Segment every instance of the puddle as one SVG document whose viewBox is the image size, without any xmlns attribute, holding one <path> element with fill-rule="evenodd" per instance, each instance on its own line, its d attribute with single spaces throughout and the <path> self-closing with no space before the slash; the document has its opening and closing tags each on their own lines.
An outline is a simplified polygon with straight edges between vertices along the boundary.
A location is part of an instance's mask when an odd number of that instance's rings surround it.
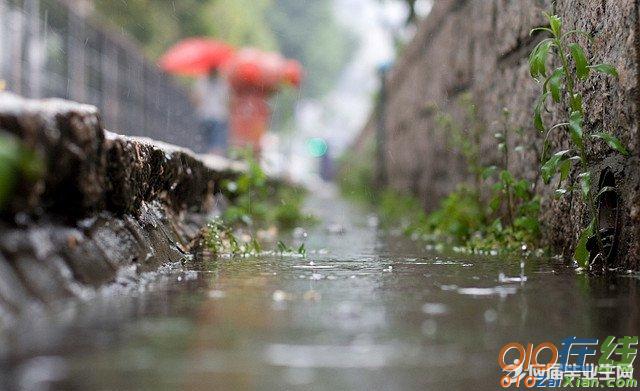
<svg viewBox="0 0 640 391">
<path fill-rule="evenodd" d="M 368 214 L 347 203 L 315 194 L 309 202 L 310 208 L 335 225 L 328 231 L 322 224 L 300 236 L 309 250 L 307 259 L 271 254 L 206 263 L 211 267 L 192 271 L 178 271 L 161 281 L 147 284 L 139 291 L 93 297 L 53 314 L 38 315 L 37 322 L 27 320 L 19 333 L 5 333 L 4 351 L 12 351 L 17 358 L 0 362 L 1 377 L 11 387 L 28 384 L 50 385 L 53 389 L 160 389 L 173 388 L 264 389 L 269 390 L 292 389 L 497 389 L 499 377 L 495 362 L 500 347 L 509 341 L 559 341 L 567 336 L 596 337 L 611 335 L 639 335 L 640 318 L 640 281 L 637 274 L 590 278 L 553 259 L 505 259 L 458 254 L 451 258 L 426 251 L 420 243 L 378 233 Z"/>
</svg>

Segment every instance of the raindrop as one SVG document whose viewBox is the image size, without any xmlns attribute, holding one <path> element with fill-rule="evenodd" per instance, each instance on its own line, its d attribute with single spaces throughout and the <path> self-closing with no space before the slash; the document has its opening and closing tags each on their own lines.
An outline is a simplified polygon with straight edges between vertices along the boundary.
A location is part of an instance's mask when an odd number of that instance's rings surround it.
<svg viewBox="0 0 640 391">
<path fill-rule="evenodd" d="M 226 295 L 227 294 L 223 291 L 219 290 L 212 290 L 208 292 L 208 297 L 212 299 L 221 299 L 225 297 Z"/>
<path fill-rule="evenodd" d="M 273 292 L 272 298 L 274 301 L 279 302 L 286 300 L 287 296 L 287 295 L 284 291 L 280 290 L 277 290 Z"/>
<path fill-rule="evenodd" d="M 527 281 L 527 277 L 523 275 L 522 275 L 518 277 L 507 277 L 503 272 L 499 273 L 498 279 L 500 283 L 508 283 L 519 282 L 523 282 Z"/>
<path fill-rule="evenodd" d="M 306 231 L 302 228 L 300 227 L 296 227 L 293 231 L 293 237 L 297 239 L 306 239 L 308 235 Z"/>
<path fill-rule="evenodd" d="M 447 306 L 441 303 L 425 303 L 422 307 L 422 312 L 429 315 L 442 315 L 448 312 L 448 310 Z"/>
<path fill-rule="evenodd" d="M 489 309 L 484 312 L 484 319 L 486 323 L 494 323 L 497 319 L 497 313 L 496 311 L 492 309 Z"/>
<path fill-rule="evenodd" d="M 303 296 L 303 299 L 307 301 L 318 301 L 321 299 L 321 295 L 319 292 L 312 290 L 308 290 L 310 291 L 305 292 Z"/>
<path fill-rule="evenodd" d="M 432 319 L 427 319 L 422 323 L 421 330 L 423 334 L 429 337 L 431 337 L 435 336 L 438 327 L 436 321 Z"/>
</svg>

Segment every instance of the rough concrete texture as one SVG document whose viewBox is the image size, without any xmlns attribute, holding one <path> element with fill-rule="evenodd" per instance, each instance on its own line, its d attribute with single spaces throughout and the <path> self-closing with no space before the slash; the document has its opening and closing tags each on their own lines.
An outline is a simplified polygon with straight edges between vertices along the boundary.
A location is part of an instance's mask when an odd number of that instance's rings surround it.
<svg viewBox="0 0 640 391">
<path fill-rule="evenodd" d="M 524 145 L 526 151 L 510 155 L 511 170 L 538 182 L 537 188 L 540 193 L 549 196 L 553 190 L 552 186 L 545 186 L 538 177 L 541 136 L 532 126 L 532 109 L 541 87 L 530 78 L 528 67 L 528 52 L 544 37 L 539 34 L 529 35 L 530 29 L 545 23 L 542 11 L 554 11 L 563 18 L 566 29 L 584 29 L 595 37 L 592 42 L 580 38 L 588 53 L 597 62 L 607 62 L 616 66 L 621 76 L 617 79 L 596 74 L 581 86 L 586 109 L 585 129 L 590 132 L 605 129 L 615 134 L 631 150 L 631 157 L 623 159 L 601 142 L 590 143 L 590 159 L 594 161 L 592 186 L 597 187 L 599 173 L 607 166 L 613 171 L 621 200 L 619 252 L 610 263 L 636 269 L 640 267 L 640 210 L 638 163 L 638 73 L 639 60 L 638 11 L 640 1 L 532 0 L 511 1 L 499 0 L 441 0 L 436 2 L 429 16 L 420 24 L 416 37 L 407 47 L 388 78 L 389 91 L 386 106 L 386 144 L 385 168 L 389 186 L 401 191 L 410 190 L 421 198 L 427 210 L 434 209 L 441 198 L 462 181 L 469 180 L 465 163 L 450 142 L 450 136 L 439 129 L 436 118 L 439 110 L 463 121 L 462 109 L 456 102 L 463 91 L 470 91 L 477 106 L 479 119 L 485 126 L 481 141 L 482 164 L 495 164 L 498 157 L 493 134 L 498 130 L 502 107 L 510 109 L 512 128 L 523 126 L 525 131 L 522 139 L 512 138 L 512 142 Z M 546 196 L 541 217 L 545 241 L 564 254 L 571 254 L 579 233 L 586 224 L 586 210 L 579 194 L 558 201 Z M 552 140 L 554 150 L 568 146 L 568 138 L 559 131 Z M 549 124 L 558 118 L 558 112 L 550 112 L 546 119 Z"/>
<path fill-rule="evenodd" d="M 0 130 L 14 134 L 29 148 L 36 151 L 44 162 L 45 172 L 35 183 L 22 181 L 0 219 L 0 311 L 8 316 L 0 317 L 6 321 L 29 304 L 46 304 L 66 297 L 82 295 L 116 279 L 121 271 L 134 269 L 133 277 L 139 272 L 157 269 L 161 265 L 179 262 L 184 259 L 215 203 L 215 195 L 222 179 L 235 177 L 243 168 L 220 158 L 197 156 L 188 150 L 146 139 L 121 136 L 103 130 L 98 113 L 93 107 L 60 100 L 32 101 L 9 94 L 0 94 Z"/>
</svg>

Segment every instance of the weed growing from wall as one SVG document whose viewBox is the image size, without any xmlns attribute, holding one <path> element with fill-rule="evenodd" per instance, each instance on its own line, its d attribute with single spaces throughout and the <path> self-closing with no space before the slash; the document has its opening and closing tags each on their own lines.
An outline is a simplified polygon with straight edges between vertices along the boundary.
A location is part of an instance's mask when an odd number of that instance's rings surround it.
<svg viewBox="0 0 640 391">
<path fill-rule="evenodd" d="M 504 109 L 500 126 L 494 135 L 500 158 L 497 165 L 486 167 L 480 163 L 480 137 L 487 129 L 477 115 L 476 107 L 470 94 L 465 92 L 457 101 L 459 111 L 465 114 L 461 121 L 442 111 L 436 112 L 436 122 L 440 130 L 446 134 L 451 147 L 457 150 L 466 161 L 471 180 L 470 184 L 462 184 L 443 199 L 437 209 L 428 214 L 423 211 L 421 203 L 413 197 L 400 195 L 390 190 L 383 191 L 378 205 L 382 222 L 388 224 L 400 224 L 403 232 L 409 236 L 439 243 L 444 242 L 452 244 L 462 251 L 482 253 L 503 253 L 529 251 L 538 247 L 540 232 L 539 222 L 540 200 L 535 194 L 535 183 L 519 177 L 511 172 L 509 167 L 510 145 L 514 145 L 515 152 L 522 152 L 525 148 L 516 142 L 522 139 L 523 132 L 521 128 L 512 129 L 509 112 Z"/>
<path fill-rule="evenodd" d="M 535 183 L 523 178 L 516 177 L 509 169 L 510 147 L 513 136 L 517 136 L 521 139 L 523 132 L 522 128 L 511 129 L 510 112 L 505 108 L 502 113 L 501 129 L 494 134 L 500 155 L 500 165 L 484 168 L 482 176 L 484 180 L 492 179 L 493 184 L 489 186 L 491 191 L 488 205 L 489 211 L 488 215 L 493 216 L 493 220 L 486 229 L 485 235 L 478 240 L 473 247 L 482 247 L 482 243 L 500 245 L 510 249 L 537 244 L 540 234 L 539 218 L 540 206 L 540 199 L 535 193 Z M 515 152 L 520 152 L 525 148 L 521 145 L 515 145 Z"/>
<path fill-rule="evenodd" d="M 563 23 L 559 16 L 544 13 L 548 21 L 548 26 L 535 28 L 531 32 L 542 32 L 548 34 L 532 51 L 529 58 L 529 65 L 531 76 L 542 85 L 542 91 L 534 110 L 533 122 L 537 130 L 544 134 L 543 162 L 541 168 L 542 179 L 548 184 L 555 178 L 559 177 L 556 194 L 560 196 L 570 193 L 575 190 L 573 186 L 566 183 L 573 168 L 578 168 L 578 188 L 588 208 L 589 224 L 581 233 L 574 254 L 575 260 L 583 267 L 589 267 L 590 253 L 587 249 L 587 241 L 594 235 L 599 253 L 606 244 L 597 228 L 596 200 L 601 194 L 593 195 L 591 183 L 593 174 L 590 170 L 592 163 L 587 152 L 588 139 L 601 139 L 620 154 L 627 155 L 628 151 L 615 136 L 606 132 L 596 132 L 586 136 L 583 127 L 585 116 L 590 113 L 584 108 L 582 95 L 576 90 L 579 83 L 585 82 L 593 71 L 615 77 L 619 75 L 612 65 L 591 63 L 581 45 L 573 40 L 577 34 L 592 39 L 588 33 L 578 30 L 563 31 Z M 565 121 L 549 126 L 543 122 L 542 113 L 548 103 L 557 104 L 565 114 Z M 552 133 L 558 131 L 568 132 L 570 139 L 570 149 L 549 153 L 550 146 L 549 139 Z M 554 60 L 559 63 L 558 67 L 552 70 L 547 69 L 547 65 Z"/>
</svg>

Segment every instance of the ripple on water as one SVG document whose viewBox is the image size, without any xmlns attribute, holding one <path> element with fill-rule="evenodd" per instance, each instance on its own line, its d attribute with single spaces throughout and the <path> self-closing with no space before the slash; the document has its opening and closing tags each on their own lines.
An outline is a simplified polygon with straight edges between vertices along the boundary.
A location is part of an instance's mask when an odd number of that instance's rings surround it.
<svg viewBox="0 0 640 391">
<path fill-rule="evenodd" d="M 448 312 L 448 308 L 445 304 L 439 303 L 425 303 L 422 307 L 422 312 L 429 315 L 443 315 L 447 313 Z"/>
<path fill-rule="evenodd" d="M 298 269 L 309 269 L 313 270 L 318 269 L 332 269 L 336 267 L 333 265 L 294 265 L 293 268 Z"/>
<path fill-rule="evenodd" d="M 518 289 L 514 286 L 499 285 L 494 287 L 474 287 L 458 288 L 457 291 L 459 294 L 472 296 L 476 297 L 499 296 L 502 298 L 516 293 Z"/>
</svg>

